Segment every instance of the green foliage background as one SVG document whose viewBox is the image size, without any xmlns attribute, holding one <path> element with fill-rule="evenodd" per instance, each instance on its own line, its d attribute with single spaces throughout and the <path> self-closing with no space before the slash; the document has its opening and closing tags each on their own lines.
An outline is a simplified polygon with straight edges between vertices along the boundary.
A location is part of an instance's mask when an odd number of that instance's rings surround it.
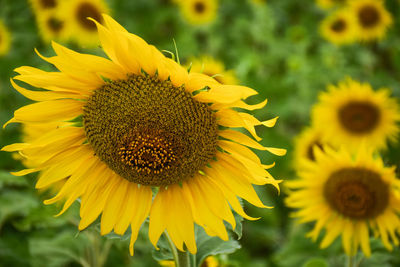
<svg viewBox="0 0 400 267">
<path fill-rule="evenodd" d="M 271 172 L 277 179 L 293 179 L 295 175 L 291 167 L 293 139 L 309 122 L 310 110 L 318 95 L 330 83 L 336 83 L 348 76 L 361 81 L 370 82 L 374 88 L 391 87 L 394 96 L 400 97 L 400 10 L 399 1 L 393 0 L 386 1 L 387 8 L 396 20 L 385 39 L 377 43 L 356 44 L 343 47 L 334 46 L 320 37 L 317 26 L 327 13 L 319 9 L 313 1 L 283 0 L 270 0 L 267 4 L 257 5 L 248 0 L 221 0 L 216 21 L 205 26 L 194 26 L 187 24 L 181 15 L 177 6 L 166 0 L 108 0 L 113 17 L 131 32 L 140 36 L 160 49 L 175 51 L 173 38 L 176 42 L 182 62 L 193 56 L 210 55 L 224 62 L 227 68 L 235 70 L 241 84 L 257 89 L 260 96 L 253 97 L 249 102 L 256 102 L 269 98 L 267 108 L 254 112 L 261 121 L 280 115 L 277 126 L 271 129 L 258 129 L 263 145 L 288 148 L 288 155 L 280 158 L 263 153 L 259 154 L 265 164 L 276 161 L 277 165 Z M 35 175 L 16 177 L 10 175 L 8 171 L 19 170 L 22 166 L 10 153 L 0 152 L 0 266 L 157 266 L 151 254 L 153 249 L 146 236 L 146 228 L 142 231 L 136 244 L 135 257 L 130 257 L 128 251 L 128 240 L 122 240 L 113 236 L 101 237 L 96 230 L 96 225 L 81 233 L 77 230 L 79 202 L 75 204 L 67 213 L 58 218 L 52 217 L 60 208 L 56 206 L 46 206 L 41 203 L 51 193 L 39 193 L 34 189 Z M 248 214 L 262 219 L 254 222 L 244 222 L 240 249 L 228 256 L 219 256 L 227 266 L 343 266 L 346 260 L 338 240 L 327 250 L 319 250 L 318 245 L 303 237 L 312 225 L 299 225 L 289 218 L 289 210 L 283 206 L 284 192 L 280 195 L 271 187 L 258 187 L 257 190 L 265 204 L 276 206 L 271 210 L 257 209 L 245 203 Z M 53 55 L 49 44 L 41 43 L 32 13 L 26 0 L 0 0 L 0 18 L 4 20 L 12 35 L 12 47 L 10 53 L 0 59 L 0 125 L 11 119 L 13 111 L 29 102 L 10 87 L 9 78 L 15 75 L 12 69 L 25 65 L 46 69 L 52 69 L 32 51 L 35 47 L 45 55 Z M 373 240 L 373 257 L 361 260 L 360 266 L 400 266 L 400 255 L 398 247 L 392 252 L 387 252 L 379 241 Z M 20 140 L 20 125 L 12 124 L 0 132 L 0 147 Z M 400 150 L 397 144 L 391 146 L 384 156 L 387 163 L 399 165 Z M 82 49 L 73 44 L 66 44 L 72 49 L 102 55 L 101 49 Z"/>
</svg>

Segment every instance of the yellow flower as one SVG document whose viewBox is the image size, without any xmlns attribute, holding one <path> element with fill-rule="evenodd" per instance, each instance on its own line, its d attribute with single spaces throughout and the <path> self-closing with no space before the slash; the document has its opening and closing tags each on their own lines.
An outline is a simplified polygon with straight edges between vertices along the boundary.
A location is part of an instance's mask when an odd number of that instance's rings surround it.
<svg viewBox="0 0 400 267">
<path fill-rule="evenodd" d="M 58 9 L 54 9 L 50 10 L 46 10 L 36 13 L 36 19 L 40 35 L 43 41 L 47 42 L 51 42 L 52 40 L 56 40 L 64 42 L 69 40 L 71 33 L 71 29 L 70 24 L 66 22 L 65 13 Z"/>
<path fill-rule="evenodd" d="M 341 6 L 345 5 L 348 1 L 349 0 L 316 0 L 318 6 L 323 9 L 328 9 L 332 8 L 336 6 Z"/>
<path fill-rule="evenodd" d="M 101 23 L 103 23 L 102 13 L 109 13 L 109 8 L 103 0 L 71 0 L 67 1 L 60 1 L 59 11 L 65 14 L 65 19 L 66 23 L 70 26 L 71 30 L 71 34 L 70 36 L 72 40 L 85 47 L 91 47 L 98 46 L 100 43 L 97 32 L 96 24 L 92 21 L 88 19 L 90 17 Z"/>
<path fill-rule="evenodd" d="M 322 142 L 331 144 L 337 148 L 342 145 L 356 150 L 362 142 L 366 142 L 368 146 L 374 149 L 381 149 L 386 147 L 387 140 L 394 141 L 399 131 L 399 127 L 395 124 L 400 120 L 400 114 L 398 105 L 395 99 L 390 97 L 390 91 L 387 89 L 381 89 L 375 92 L 368 83 L 360 83 L 349 78 L 341 82 L 337 86 L 331 85 L 328 86 L 328 92 L 321 93 L 319 97 L 320 102 L 314 106 L 312 113 L 312 125 L 322 133 Z"/>
<path fill-rule="evenodd" d="M 353 14 L 353 16 L 356 20 L 357 30 L 360 40 L 368 41 L 369 40 L 379 39 L 383 38 L 385 34 L 387 29 L 392 23 L 392 17 L 389 12 L 385 9 L 383 1 L 379 0 L 360 0 L 356 1 L 350 1 L 350 9 Z"/>
<path fill-rule="evenodd" d="M 314 150 L 314 146 L 316 146 L 323 150 L 323 144 L 321 140 L 321 135 L 320 131 L 315 129 L 311 127 L 312 128 L 307 128 L 303 130 L 295 140 L 294 143 L 294 153 L 293 151 L 294 157 L 293 164 L 296 170 L 301 169 L 302 163 L 303 161 L 308 160 L 315 161 Z"/>
<path fill-rule="evenodd" d="M 9 32 L 5 25 L 4 25 L 3 21 L 0 20 L 0 56 L 7 54 L 10 48 L 11 41 L 11 37 Z"/>
<path fill-rule="evenodd" d="M 53 10 L 58 6 L 59 0 L 29 0 L 30 3 L 35 14 L 37 14 L 43 11 L 46 11 Z"/>
<path fill-rule="evenodd" d="M 320 27 L 320 31 L 323 37 L 329 41 L 333 43 L 338 45 L 351 43 L 355 41 L 357 37 L 356 24 L 353 14 L 348 11 L 348 9 L 341 9 L 327 17 L 323 20 Z"/>
<path fill-rule="evenodd" d="M 203 56 L 199 58 L 192 58 L 189 62 L 191 63 L 190 67 L 190 71 L 202 73 L 214 78 L 216 80 L 222 84 L 238 84 L 238 81 L 233 71 L 231 70 L 226 70 L 223 62 L 215 60 L 211 57 L 207 56 Z"/>
<path fill-rule="evenodd" d="M 278 189 L 278 182 L 266 170 L 274 165 L 264 165 L 249 147 L 279 155 L 285 154 L 285 150 L 261 146 L 256 140 L 260 140 L 255 131 L 255 125 L 273 127 L 277 118 L 261 122 L 248 113 L 236 111 L 235 108 L 251 110 L 264 107 L 267 101 L 254 105 L 248 105 L 242 100 L 258 93 L 249 87 L 230 85 L 222 85 L 206 75 L 187 71 L 176 62 L 166 57 L 138 36 L 129 33 L 109 16 L 104 15 L 104 26 L 96 22 L 102 46 L 109 59 L 75 52 L 53 42 L 53 48 L 57 55 L 53 57 L 43 58 L 57 67 L 60 72 L 47 72 L 31 67 L 20 67 L 15 70 L 18 74 L 12 81 L 14 88 L 25 96 L 39 102 L 18 109 L 9 122 L 30 123 L 70 122 L 74 124 L 43 133 L 41 137 L 29 143 L 12 144 L 1 149 L 7 151 L 18 151 L 27 158 L 33 158 L 39 162 L 37 167 L 14 173 L 18 175 L 41 171 L 36 187 L 40 189 L 68 176 L 67 181 L 57 195 L 44 203 L 51 204 L 66 199 L 61 214 L 79 197 L 81 201 L 79 230 L 83 230 L 101 214 L 101 235 L 113 232 L 123 235 L 129 225 L 131 229 L 131 255 L 141 224 L 149 216 L 149 238 L 155 247 L 161 234 L 166 230 L 179 251 L 186 247 L 192 254 L 197 252 L 194 234 L 194 223 L 202 226 L 209 235 L 228 240 L 224 220 L 235 227 L 235 221 L 230 207 L 246 219 L 254 219 L 245 214 L 237 197 L 241 197 L 256 206 L 267 208 L 259 199 L 252 185 L 272 184 Z M 30 91 L 16 84 L 15 79 L 46 90 Z M 254 139 L 229 127 L 247 129 Z"/>
<path fill-rule="evenodd" d="M 346 254 L 355 255 L 360 247 L 367 257 L 371 255 L 371 251 L 369 242 L 370 230 L 381 239 L 384 245 L 388 250 L 392 250 L 392 242 L 397 245 L 399 241 L 395 233 L 399 231 L 400 223 L 398 212 L 400 211 L 399 180 L 395 178 L 394 167 L 389 168 L 384 166 L 381 158 L 375 157 L 365 146 L 361 146 L 357 154 L 353 155 L 344 150 L 335 151 L 326 146 L 324 153 L 316 147 L 314 151 L 316 160 L 308 162 L 308 167 L 300 175 L 300 179 L 284 183 L 290 190 L 286 202 L 288 206 L 299 210 L 292 214 L 299 219 L 300 223 L 315 222 L 313 230 L 307 235 L 315 241 L 324 227 L 326 231 L 320 245 L 321 248 L 326 248 L 340 235 L 342 239 L 342 245 Z"/>
<path fill-rule="evenodd" d="M 218 0 L 186 0 L 184 1 L 179 1 L 181 12 L 186 20 L 190 23 L 195 25 L 204 24 L 212 22 L 215 18 L 217 14 L 218 4 Z"/>
</svg>

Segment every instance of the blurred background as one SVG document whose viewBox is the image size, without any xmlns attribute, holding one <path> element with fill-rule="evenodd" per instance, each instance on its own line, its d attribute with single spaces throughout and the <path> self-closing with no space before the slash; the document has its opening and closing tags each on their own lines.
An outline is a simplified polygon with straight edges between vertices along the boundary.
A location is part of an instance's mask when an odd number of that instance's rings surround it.
<svg viewBox="0 0 400 267">
<path fill-rule="evenodd" d="M 380 36 L 366 40 L 347 39 L 341 43 L 340 36 L 332 37 L 322 29 L 322 22 L 339 9 L 344 1 L 324 0 L 315 1 L 281 0 L 197 0 L 132 0 L 0 0 L 0 125 L 12 118 L 13 111 L 30 102 L 12 88 L 9 79 L 14 76 L 13 69 L 22 66 L 32 66 L 46 70 L 54 69 L 34 52 L 34 47 L 45 56 L 54 55 L 50 41 L 54 40 L 80 52 L 102 55 L 93 26 L 84 20 L 88 16 L 98 18 L 100 13 L 108 13 L 129 31 L 140 36 L 159 49 L 175 53 L 175 42 L 181 63 L 215 77 L 224 83 L 236 83 L 256 89 L 260 93 L 248 101 L 256 104 L 268 97 L 268 106 L 253 113 L 260 121 L 279 116 L 278 124 L 272 129 L 263 128 L 257 129 L 263 145 L 289 149 L 286 157 L 278 157 L 265 153 L 258 153 L 265 164 L 277 162 L 271 172 L 276 179 L 294 179 L 296 175 L 292 167 L 294 139 L 310 122 L 310 111 L 320 91 L 324 91 L 328 84 L 334 84 L 348 77 L 371 84 L 373 88 L 388 87 L 397 98 L 400 94 L 400 1 L 388 0 L 382 2 L 394 21 L 382 29 Z M 19 156 L 0 151 L 0 266 L 158 266 L 152 255 L 152 248 L 144 228 L 135 246 L 135 257 L 130 257 L 127 249 L 129 241 L 112 236 L 100 237 L 95 225 L 83 233 L 78 233 L 79 203 L 75 203 L 70 210 L 58 218 L 53 218 L 61 208 L 42 204 L 53 192 L 39 192 L 34 189 L 36 176 L 14 177 L 8 172 L 23 169 Z M 243 235 L 240 241 L 241 249 L 217 257 L 221 266 L 343 266 L 344 257 L 339 240 L 327 249 L 321 251 L 317 244 L 304 237 L 313 225 L 300 225 L 290 218 L 290 210 L 284 206 L 284 190 L 280 194 L 271 186 L 255 188 L 264 202 L 275 209 L 265 210 L 245 205 L 248 214 L 262 219 L 243 222 Z M 379 241 L 372 240 L 373 257 L 361 261 L 360 266 L 400 266 L 400 252 L 398 248 L 391 252 L 386 251 Z M 12 124 L 0 132 L 0 147 L 28 138 L 19 124 Z M 400 146 L 392 143 L 383 154 L 386 164 L 399 166 Z"/>
</svg>

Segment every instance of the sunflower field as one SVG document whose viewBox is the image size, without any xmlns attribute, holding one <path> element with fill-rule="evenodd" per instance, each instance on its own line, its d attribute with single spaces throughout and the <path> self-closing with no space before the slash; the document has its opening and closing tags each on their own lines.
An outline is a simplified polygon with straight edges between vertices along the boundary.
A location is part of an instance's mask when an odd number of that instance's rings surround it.
<svg viewBox="0 0 400 267">
<path fill-rule="evenodd" d="M 0 266 L 56 267 L 61 266 L 104 267 L 108 266 L 245 267 L 380 267 L 400 266 L 400 0 L 20 0 L 0 0 L 0 123 L 3 127 L 0 134 Z"/>
</svg>

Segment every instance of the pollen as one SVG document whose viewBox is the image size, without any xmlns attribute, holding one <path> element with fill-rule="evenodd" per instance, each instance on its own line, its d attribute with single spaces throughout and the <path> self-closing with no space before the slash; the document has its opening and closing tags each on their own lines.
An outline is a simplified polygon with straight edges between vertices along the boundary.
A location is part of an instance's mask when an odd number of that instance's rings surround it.
<svg viewBox="0 0 400 267">
<path fill-rule="evenodd" d="M 215 115 L 207 104 L 196 101 L 185 89 L 184 86 L 176 87 L 168 80 L 160 82 L 157 77 L 152 77 L 144 75 L 131 75 L 125 80 L 119 80 L 108 82 L 103 86 L 94 91 L 84 108 L 83 119 L 84 127 L 88 142 L 93 148 L 97 156 L 113 170 L 123 178 L 129 181 L 144 185 L 157 186 L 165 186 L 179 183 L 184 180 L 193 177 L 214 158 L 217 150 L 218 130 Z"/>
<path fill-rule="evenodd" d="M 156 174 L 160 173 L 164 170 L 170 168 L 172 163 L 176 160 L 176 157 L 172 148 L 171 149 L 172 144 L 163 139 L 164 138 L 148 134 L 144 135 L 139 135 L 133 140 L 126 145 L 121 147 L 118 153 L 121 157 L 121 161 L 126 164 L 133 167 L 137 172 L 152 173 Z"/>
</svg>

